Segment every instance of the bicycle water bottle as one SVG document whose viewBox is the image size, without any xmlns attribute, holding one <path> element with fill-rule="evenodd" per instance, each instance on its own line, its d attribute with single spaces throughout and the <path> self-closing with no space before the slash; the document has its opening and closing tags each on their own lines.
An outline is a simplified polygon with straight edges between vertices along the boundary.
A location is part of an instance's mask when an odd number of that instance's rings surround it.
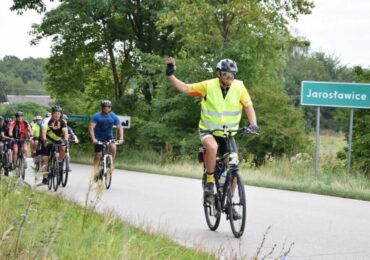
<svg viewBox="0 0 370 260">
<path fill-rule="evenodd" d="M 224 185 L 226 178 L 227 174 L 226 170 L 222 172 L 218 181 L 219 185 L 219 186 L 221 189 Z"/>
</svg>

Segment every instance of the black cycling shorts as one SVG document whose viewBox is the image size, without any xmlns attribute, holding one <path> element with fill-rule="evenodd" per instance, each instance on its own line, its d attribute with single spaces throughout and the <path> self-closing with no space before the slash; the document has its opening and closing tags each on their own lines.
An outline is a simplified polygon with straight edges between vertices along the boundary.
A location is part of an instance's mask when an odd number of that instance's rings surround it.
<svg viewBox="0 0 370 260">
<path fill-rule="evenodd" d="M 42 145 L 40 152 L 41 155 L 44 156 L 49 156 L 51 152 L 52 148 L 52 144 L 53 145 L 52 143 L 48 144 L 46 146 L 44 145 Z M 63 141 L 59 141 L 57 142 L 53 142 L 56 144 L 61 144 L 62 142 Z M 65 143 L 64 146 L 66 145 Z"/>
<path fill-rule="evenodd" d="M 94 147 L 95 153 L 99 153 L 103 151 L 103 145 L 99 144 L 95 144 Z M 113 138 L 107 138 L 109 139 L 101 140 L 97 140 L 101 142 L 109 141 Z"/>
</svg>

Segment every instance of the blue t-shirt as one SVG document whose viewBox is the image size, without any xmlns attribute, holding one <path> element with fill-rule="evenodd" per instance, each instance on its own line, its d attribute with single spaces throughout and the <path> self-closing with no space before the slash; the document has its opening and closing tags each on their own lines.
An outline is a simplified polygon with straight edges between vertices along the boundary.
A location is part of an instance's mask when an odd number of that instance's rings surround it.
<svg viewBox="0 0 370 260">
<path fill-rule="evenodd" d="M 92 122 L 96 124 L 95 129 L 94 127 L 95 138 L 100 141 L 105 141 L 110 139 L 113 138 L 113 125 L 118 125 L 120 124 L 120 120 L 117 115 L 113 112 L 108 113 L 110 114 L 105 114 L 101 112 L 95 113 L 92 119 Z"/>
</svg>

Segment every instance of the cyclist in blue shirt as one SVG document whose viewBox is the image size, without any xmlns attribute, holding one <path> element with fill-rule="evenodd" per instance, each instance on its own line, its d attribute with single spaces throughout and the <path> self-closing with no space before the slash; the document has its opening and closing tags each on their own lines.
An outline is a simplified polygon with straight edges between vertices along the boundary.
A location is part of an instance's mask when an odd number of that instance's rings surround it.
<svg viewBox="0 0 370 260">
<path fill-rule="evenodd" d="M 97 113 L 93 115 L 92 121 L 89 126 L 89 131 L 92 142 L 95 144 L 94 169 L 94 179 L 96 179 L 98 172 L 98 167 L 102 154 L 102 145 L 98 144 L 99 140 L 101 142 L 108 141 L 113 139 L 113 125 L 117 126 L 119 137 L 118 143 L 121 144 L 124 142 L 124 132 L 122 126 L 118 117 L 115 113 L 111 111 L 112 104 L 110 100 L 105 100 L 101 102 L 102 111 Z M 116 146 L 113 142 L 111 145 L 110 143 L 113 160 L 116 154 Z"/>
</svg>

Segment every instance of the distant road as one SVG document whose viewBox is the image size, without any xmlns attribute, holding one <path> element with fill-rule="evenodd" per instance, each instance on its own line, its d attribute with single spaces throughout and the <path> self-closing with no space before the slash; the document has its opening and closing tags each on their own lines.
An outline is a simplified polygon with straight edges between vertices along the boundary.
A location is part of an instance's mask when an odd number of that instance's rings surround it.
<svg viewBox="0 0 370 260">
<path fill-rule="evenodd" d="M 241 239 L 235 239 L 231 232 L 229 223 L 223 216 L 219 229 L 215 232 L 209 230 L 206 224 L 201 201 L 202 195 L 200 180 L 151 174 L 121 170 L 116 170 L 113 177 L 111 189 L 103 193 L 99 207 L 100 212 L 111 208 L 125 220 L 137 226 L 167 235 L 179 243 L 221 255 L 228 259 L 235 255 L 239 258 L 251 259 L 255 255 L 267 228 L 271 226 L 260 257 L 261 258 L 277 244 L 271 259 L 276 258 L 285 246 L 284 252 L 293 241 L 294 243 L 287 259 L 370 259 L 370 202 L 294 192 L 246 186 L 247 206 L 247 227 L 245 233 Z M 72 164 L 72 170 L 67 187 L 60 189 L 66 196 L 83 204 L 86 198 L 89 180 L 92 170 L 91 166 Z M 33 185 L 35 180 L 32 174 L 27 174 L 27 181 Z M 40 187 L 39 190 L 46 190 L 46 187 Z"/>
</svg>

